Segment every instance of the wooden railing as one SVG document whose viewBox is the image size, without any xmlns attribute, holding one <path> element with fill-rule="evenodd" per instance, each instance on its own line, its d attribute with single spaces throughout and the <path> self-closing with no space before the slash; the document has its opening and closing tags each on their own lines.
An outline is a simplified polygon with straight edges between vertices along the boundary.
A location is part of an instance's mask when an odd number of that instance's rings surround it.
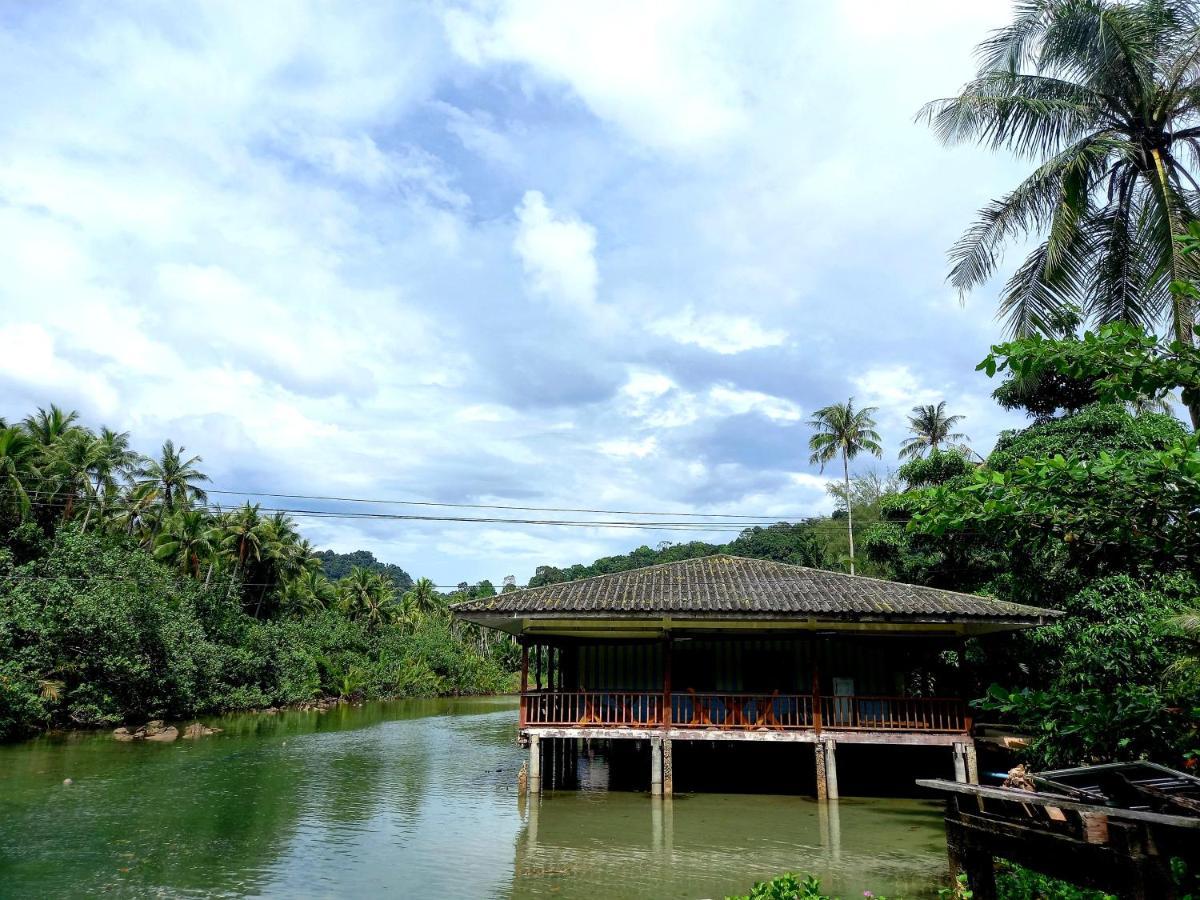
<svg viewBox="0 0 1200 900">
<path fill-rule="evenodd" d="M 809 695 L 770 693 L 698 693 L 690 691 L 671 697 L 671 723 L 674 727 L 691 728 L 794 730 L 814 728 L 813 698 Z"/>
<path fill-rule="evenodd" d="M 528 691 L 521 696 L 521 725 L 525 726 L 576 727 L 669 727 L 685 729 L 748 730 L 826 730 L 964 732 L 971 728 L 964 701 L 956 698 L 908 698 L 889 696 L 827 696 L 816 698 L 806 694 L 703 692 L 688 691 L 679 693 L 614 691 Z"/>
<path fill-rule="evenodd" d="M 523 724 L 530 726 L 539 725 L 562 727 L 649 727 L 663 724 L 664 695 L 660 692 L 589 691 L 569 692 L 547 692 L 531 691 L 522 695 Z"/>
<path fill-rule="evenodd" d="M 965 705 L 960 698 L 907 698 L 888 696 L 835 696 L 821 697 L 821 713 L 822 725 L 825 729 L 960 732 L 969 730 Z"/>
</svg>

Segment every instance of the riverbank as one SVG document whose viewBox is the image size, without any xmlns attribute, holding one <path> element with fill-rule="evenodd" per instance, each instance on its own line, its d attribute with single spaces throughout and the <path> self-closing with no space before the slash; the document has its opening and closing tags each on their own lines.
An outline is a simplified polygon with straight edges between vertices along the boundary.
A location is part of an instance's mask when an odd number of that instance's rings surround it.
<svg viewBox="0 0 1200 900">
<path fill-rule="evenodd" d="M 401 619 L 356 616 L 337 605 L 257 619 L 239 591 L 179 575 L 121 536 L 60 531 L 49 538 L 31 524 L 11 533 L 6 555 L 0 557 L 0 665 L 0 740 L 25 737 L 50 728 L 136 726 L 154 719 L 178 720 L 234 711 L 288 706 L 330 696 L 358 700 L 405 697 L 490 694 L 513 689 L 514 653 L 501 641 L 482 646 L 466 635 L 441 606 Z"/>
</svg>

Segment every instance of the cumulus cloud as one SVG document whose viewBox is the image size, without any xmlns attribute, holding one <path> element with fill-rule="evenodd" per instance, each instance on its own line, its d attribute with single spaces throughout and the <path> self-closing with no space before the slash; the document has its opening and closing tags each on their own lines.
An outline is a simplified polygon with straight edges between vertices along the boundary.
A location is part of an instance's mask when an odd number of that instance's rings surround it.
<svg viewBox="0 0 1200 900">
<path fill-rule="evenodd" d="M 658 319 L 649 326 L 652 332 L 682 344 L 689 344 L 724 355 L 735 354 L 751 350 L 782 345 L 787 340 L 787 332 L 782 329 L 766 328 L 751 318 L 717 313 L 704 315 L 690 307 L 679 314 Z"/>
<path fill-rule="evenodd" d="M 953 91 L 971 70 L 970 46 L 1009 14 L 991 2 L 905 8 L 903 47 L 848 7 L 746 7 L 706 2 L 579 4 L 497 0 L 425 4 L 291 5 L 285 22 L 269 5 L 224 2 L 147 7 L 116 0 L 98 17 L 88 3 L 34 4 L 0 20 L 0 75 L 9 89 L 0 130 L 0 415 L 11 419 L 52 401 L 79 408 L 86 421 L 131 430 L 145 452 L 169 435 L 200 454 L 218 487 L 461 502 L 745 512 L 785 517 L 828 510 L 823 478 L 806 462 L 806 412 L 852 394 L 879 405 L 891 454 L 910 405 L 946 398 L 981 447 L 1015 418 L 996 411 L 972 366 L 997 335 L 987 297 L 963 310 L 943 303 L 944 251 L 975 206 L 1011 185 L 1015 171 L 968 148 L 945 153 L 910 118 L 921 101 Z M 636 543 L 719 535 L 412 523 L 308 521 L 305 535 L 341 550 L 363 547 L 441 583 L 501 577 L 624 551 Z"/>
<path fill-rule="evenodd" d="M 516 211 L 518 226 L 512 247 L 521 260 L 532 291 L 549 299 L 579 307 L 587 307 L 595 302 L 599 277 L 595 257 L 596 233 L 593 227 L 573 216 L 556 213 L 549 208 L 541 191 L 526 191 Z"/>
</svg>

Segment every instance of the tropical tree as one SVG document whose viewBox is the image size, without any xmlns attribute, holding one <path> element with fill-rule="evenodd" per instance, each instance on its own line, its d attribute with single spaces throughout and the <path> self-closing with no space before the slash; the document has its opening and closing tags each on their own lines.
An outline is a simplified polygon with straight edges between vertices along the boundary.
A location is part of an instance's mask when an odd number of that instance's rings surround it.
<svg viewBox="0 0 1200 900">
<path fill-rule="evenodd" d="M 877 457 L 882 456 L 881 440 L 872 417 L 876 407 L 868 407 L 855 411 L 852 397 L 844 404 L 836 403 L 816 411 L 808 424 L 817 431 L 809 440 L 810 462 L 819 463 L 822 473 L 829 462 L 840 456 L 843 466 L 848 526 L 850 575 L 855 574 L 853 518 L 850 487 L 849 462 L 865 451 Z"/>
<path fill-rule="evenodd" d="M 23 518 L 31 512 L 31 502 L 29 493 L 32 488 L 36 474 L 34 463 L 36 456 L 36 446 L 26 431 L 16 427 L 6 427 L 0 430 L 0 508 L 14 512 L 18 518 Z"/>
<path fill-rule="evenodd" d="M 65 411 L 56 405 L 51 403 L 49 410 L 39 407 L 37 412 L 26 417 L 23 421 L 23 426 L 31 438 L 42 447 L 49 447 L 77 426 L 75 425 L 80 415 L 75 411 Z"/>
<path fill-rule="evenodd" d="M 385 575 L 357 566 L 336 584 L 343 611 L 350 617 L 364 622 L 369 630 L 375 631 L 381 626 L 396 621 L 398 611 L 395 604 L 396 592 L 393 584 Z"/>
<path fill-rule="evenodd" d="M 951 430 L 965 418 L 961 415 L 946 415 L 946 401 L 941 401 L 935 406 L 931 404 L 914 406 L 908 420 L 912 436 L 901 441 L 900 458 L 923 457 L 927 451 L 938 451 L 944 443 L 958 444 L 969 440 L 969 435 Z"/>
<path fill-rule="evenodd" d="M 117 432 L 107 427 L 102 427 L 99 435 L 95 438 L 96 446 L 93 456 L 91 472 L 93 480 L 91 493 L 98 501 L 98 514 L 103 518 L 111 501 L 117 497 L 122 482 L 131 480 L 142 462 L 141 456 L 130 448 L 130 436 L 128 432 Z"/>
<path fill-rule="evenodd" d="M 1070 334 L 1081 319 L 1097 322 L 1127 321 L 1150 331 L 1167 318 L 1179 343 L 1193 344 L 1194 295 L 1171 287 L 1194 277 L 1197 268 L 1175 241 L 1200 209 L 1200 187 L 1190 171 L 1200 156 L 1200 13 L 1192 0 L 1019 0 L 1013 22 L 993 34 L 978 49 L 981 62 L 976 76 L 958 96 L 929 103 L 920 114 L 947 144 L 972 141 L 1040 161 L 1033 173 L 1009 193 L 983 207 L 977 220 L 952 248 L 949 280 L 964 294 L 988 280 L 999 266 L 1004 246 L 1037 234 L 1042 240 L 1009 280 L 1001 296 L 1000 311 L 1014 336 Z M 1200 406 L 1192 405 L 1193 424 L 1200 422 Z"/>
<path fill-rule="evenodd" d="M 177 449 L 172 440 L 168 439 L 163 443 L 159 458 L 147 460 L 137 473 L 141 478 L 157 485 L 167 511 L 173 511 L 177 502 L 183 505 L 189 505 L 193 502 L 205 502 L 208 496 L 199 484 L 211 480 L 196 467 L 203 459 L 199 456 L 186 457 L 186 448 L 181 446 Z"/>
<path fill-rule="evenodd" d="M 423 577 L 417 580 L 409 591 L 405 593 L 403 599 L 405 607 L 417 616 L 426 617 L 433 615 L 441 609 L 441 600 L 434 584 L 430 579 Z"/>
<path fill-rule="evenodd" d="M 1194 608 L 1185 611 L 1172 618 L 1169 623 L 1175 631 L 1187 644 L 1188 650 L 1177 658 L 1167 670 L 1168 676 L 1178 679 L 1182 686 L 1194 693 L 1200 688 L 1200 608 Z"/>
<path fill-rule="evenodd" d="M 332 607 L 337 600 L 337 591 L 334 585 L 319 569 L 307 570 L 285 583 L 283 590 L 283 606 L 294 615 L 302 616 L 321 611 Z"/>
<path fill-rule="evenodd" d="M 158 559 L 172 565 L 182 572 L 200 578 L 202 561 L 209 558 L 219 545 L 220 533 L 210 518 L 204 511 L 183 509 L 178 511 L 168 518 L 155 541 L 154 556 Z"/>
</svg>

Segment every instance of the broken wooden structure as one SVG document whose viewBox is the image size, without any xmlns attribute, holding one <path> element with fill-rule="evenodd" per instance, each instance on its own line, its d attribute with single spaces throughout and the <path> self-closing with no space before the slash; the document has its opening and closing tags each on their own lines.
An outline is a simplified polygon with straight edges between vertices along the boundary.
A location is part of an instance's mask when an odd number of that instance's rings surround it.
<svg viewBox="0 0 1200 900">
<path fill-rule="evenodd" d="M 467 621 L 515 634 L 523 647 L 519 735 L 530 746 L 529 789 L 541 790 L 542 755 L 548 743 L 591 739 L 648 741 L 651 751 L 651 792 L 673 792 L 673 744 L 682 741 L 786 742 L 813 745 L 818 797 L 837 798 L 836 747 L 845 744 L 928 746 L 949 748 L 959 781 L 977 781 L 970 711 L 964 700 L 959 670 L 946 662 L 946 651 L 959 649 L 964 637 L 1039 625 L 1056 613 L 967 594 L 800 567 L 771 561 L 718 555 L 501 594 L 456 605 L 453 612 Z"/>
<path fill-rule="evenodd" d="M 1172 872 L 1172 858 L 1184 861 L 1192 873 L 1200 866 L 1200 817 L 1110 805 L 1112 798 L 1104 797 L 1082 801 L 1066 794 L 964 784 L 943 780 L 920 780 L 917 784 L 947 794 L 945 821 L 951 879 L 965 872 L 974 900 L 995 900 L 995 859 L 1000 858 L 1077 885 L 1114 894 L 1126 900 L 1173 900 L 1181 895 Z M 1054 775 L 1085 773 L 1080 769 L 1032 776 L 1035 782 L 1048 787 Z"/>
</svg>

